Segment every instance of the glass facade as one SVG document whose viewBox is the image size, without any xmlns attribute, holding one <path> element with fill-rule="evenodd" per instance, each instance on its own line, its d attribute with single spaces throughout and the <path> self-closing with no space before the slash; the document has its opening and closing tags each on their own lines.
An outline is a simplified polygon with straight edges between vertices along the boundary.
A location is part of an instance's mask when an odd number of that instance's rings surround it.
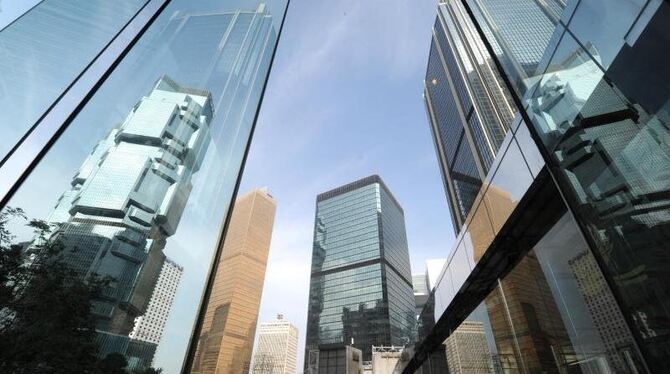
<svg viewBox="0 0 670 374">
<path fill-rule="evenodd" d="M 371 176 L 322 194 L 317 198 L 317 206 L 311 274 L 306 343 L 306 363 L 309 364 L 310 351 L 326 351 L 350 345 L 362 351 L 364 360 L 370 361 L 372 345 L 404 345 L 413 340 L 415 309 L 403 212 L 401 208 L 378 176 Z"/>
<path fill-rule="evenodd" d="M 140 33 L 136 42 L 90 96 L 83 107 L 71 115 L 52 146 L 14 190 L 0 213 L 2 258 L 0 276 L 2 282 L 0 372 L 51 366 L 55 372 L 100 372 L 110 367 L 132 369 L 161 368 L 166 372 L 178 372 L 193 359 L 203 320 L 199 316 L 200 301 L 209 299 L 208 276 L 222 249 L 220 242 L 237 185 L 287 3 L 280 1 L 197 2 L 172 0 Z M 5 103 L 2 157 L 108 43 L 145 3 L 126 0 L 112 5 L 94 1 L 77 7 L 66 1 L 45 0 L 0 32 L 0 67 L 4 72 L 0 84 Z M 178 273 L 166 275 L 166 264 L 173 264 Z M 37 301 L 48 309 L 34 309 Z"/>
<path fill-rule="evenodd" d="M 0 96 L 5 98 L 0 104 L 0 121 L 3 125 L 0 134 L 3 140 L 0 144 L 0 159 L 4 159 L 10 151 L 49 108 L 140 10 L 148 0 L 124 0 L 112 2 L 95 0 L 80 4 L 65 0 L 46 0 L 41 2 L 0 32 L 0 89 Z"/>
<path fill-rule="evenodd" d="M 422 339 L 405 371 L 413 372 L 421 361 L 425 372 L 469 372 L 458 366 L 463 357 L 454 341 L 469 347 L 477 340 L 483 348 L 468 350 L 480 358 L 489 357 L 487 365 L 466 354 L 471 372 L 568 373 L 647 373 L 668 371 L 667 296 L 665 290 L 667 257 L 663 250 L 668 231 L 667 200 L 668 178 L 668 103 L 670 91 L 661 83 L 667 79 L 668 45 L 670 6 L 663 1 L 509 1 L 465 0 L 461 2 L 494 60 L 520 112 L 506 136 L 459 235 L 450 260 L 420 319 Z M 569 212 L 553 220 L 556 212 Z M 483 332 L 486 341 L 474 337 Z M 555 199 L 546 198 L 548 188 Z"/>
<path fill-rule="evenodd" d="M 546 11 L 541 33 L 543 44 L 536 68 L 530 71 L 527 79 L 509 81 L 524 108 L 530 131 L 539 141 L 550 166 L 591 246 L 595 261 L 607 280 L 650 370 L 654 372 L 667 372 L 670 347 L 670 333 L 664 321 L 670 317 L 667 306 L 670 299 L 663 285 L 668 282 L 667 257 L 664 253 L 670 219 L 667 215 L 668 166 L 670 162 L 668 101 L 670 92 L 662 82 L 667 80 L 668 54 L 664 52 L 668 45 L 670 7 L 666 2 L 592 1 L 568 1 L 559 8 L 559 18 Z M 483 30 L 490 30 L 485 39 L 492 45 L 500 46 L 497 55 L 506 74 L 513 78 L 512 64 L 523 62 L 524 56 L 512 45 L 527 40 L 526 35 L 502 31 L 523 23 L 484 16 L 495 12 L 490 2 L 467 0 L 467 4 Z M 528 7 L 537 1 L 520 1 Z"/>
<path fill-rule="evenodd" d="M 480 37 L 459 1 L 445 1 L 438 8 L 438 15 L 433 30 L 433 37 L 426 76 L 424 93 L 446 190 L 452 209 L 453 221 L 456 231 L 462 226 L 502 143 L 511 125 L 516 109 Z"/>
</svg>

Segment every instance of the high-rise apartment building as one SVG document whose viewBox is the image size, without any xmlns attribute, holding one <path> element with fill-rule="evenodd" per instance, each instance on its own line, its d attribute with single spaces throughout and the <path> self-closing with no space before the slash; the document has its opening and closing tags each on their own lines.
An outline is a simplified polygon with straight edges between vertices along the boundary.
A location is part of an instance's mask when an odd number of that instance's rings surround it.
<svg viewBox="0 0 670 374">
<path fill-rule="evenodd" d="M 490 372 L 566 372 L 577 373 L 614 372 L 652 373 L 669 371 L 670 334 L 665 325 L 669 297 L 663 286 L 670 279 L 666 270 L 670 259 L 663 250 L 670 228 L 670 218 L 667 213 L 670 160 L 670 120 L 668 105 L 670 90 L 656 83 L 667 79 L 670 55 L 657 53 L 668 48 L 670 6 L 665 2 L 630 3 L 624 0 L 609 1 L 606 6 L 550 0 L 489 1 L 485 0 L 448 0 L 440 4 L 426 76 L 426 99 L 457 232 L 456 242 L 421 317 L 420 341 L 409 360 L 398 368 L 409 374 L 422 366 L 434 369 L 443 343 L 458 338 L 460 329 L 478 324 L 491 354 Z M 461 174 L 452 171 L 464 144 L 441 134 L 441 126 L 457 135 L 462 130 L 462 93 L 454 79 L 454 66 L 462 70 L 464 58 L 450 59 L 449 55 L 472 55 L 474 45 L 480 45 L 498 78 L 497 83 L 512 106 L 513 120 L 507 124 L 500 144 L 493 148 L 473 136 L 469 142 L 472 168 L 467 205 L 458 199 Z M 489 102 L 498 113 L 509 110 L 510 106 L 494 99 Z M 483 128 L 500 123 L 495 117 L 480 116 Z M 452 368 L 454 354 L 448 352 L 441 366 Z M 480 156 L 494 150 L 489 169 Z M 484 92 L 465 85 L 467 93 Z M 450 85 L 439 87 L 446 75 Z"/>
<path fill-rule="evenodd" d="M 306 344 L 306 363 L 310 362 L 309 354 L 319 353 L 321 364 L 324 357 L 334 356 L 326 352 L 350 345 L 362 351 L 364 361 L 370 361 L 372 345 L 403 346 L 412 342 L 416 317 L 403 210 L 379 176 L 373 175 L 323 193 L 317 197 L 309 299 Z"/>
<path fill-rule="evenodd" d="M 297 369 L 298 339 L 298 329 L 284 318 L 280 313 L 274 321 L 260 323 L 258 342 L 254 353 L 253 368 L 253 374 L 295 374 Z"/>
<path fill-rule="evenodd" d="M 145 313 L 135 319 L 135 324 L 130 334 L 130 338 L 151 343 L 158 345 L 161 340 L 165 326 L 171 310 L 183 271 L 183 267 L 166 257 L 155 285 Z"/>
<path fill-rule="evenodd" d="M 200 374 L 215 373 L 242 373 L 250 364 L 271 239 L 276 207 L 275 199 L 264 189 L 256 189 L 245 194 L 236 200 L 229 226 L 223 246 L 220 260 L 216 266 L 212 289 L 205 313 L 202 332 L 198 340 L 195 357 L 191 372 Z"/>
</svg>

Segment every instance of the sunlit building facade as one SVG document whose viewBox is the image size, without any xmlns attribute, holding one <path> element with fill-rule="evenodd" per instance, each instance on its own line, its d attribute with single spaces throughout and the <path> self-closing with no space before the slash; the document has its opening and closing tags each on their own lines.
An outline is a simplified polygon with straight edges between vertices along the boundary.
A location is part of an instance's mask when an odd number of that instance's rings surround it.
<svg viewBox="0 0 670 374">
<path fill-rule="evenodd" d="M 338 349 L 350 345 L 362 351 L 363 361 L 370 361 L 372 345 L 406 345 L 414 339 L 415 309 L 403 210 L 379 176 L 373 175 L 318 195 L 312 261 L 305 356 L 308 364 L 310 351 L 318 352 L 322 355 L 327 350 Z"/>
<path fill-rule="evenodd" d="M 236 200 L 220 259 L 216 267 L 211 294 L 204 315 L 203 331 L 198 340 L 194 363 L 191 369 L 191 373 L 241 373 L 250 367 L 253 346 L 271 239 L 276 207 L 275 199 L 264 189 L 257 189 L 247 193 Z"/>
<path fill-rule="evenodd" d="M 291 374 L 296 373 L 297 367 L 298 341 L 298 329 L 288 321 L 280 313 L 274 321 L 260 323 L 258 341 L 254 354 L 253 369 L 253 374 Z"/>
<path fill-rule="evenodd" d="M 655 373 L 668 371 L 670 335 L 664 321 L 668 319 L 666 283 L 668 258 L 662 249 L 668 238 L 667 189 L 670 183 L 665 172 L 670 166 L 669 90 L 654 83 L 668 78 L 668 55 L 656 51 L 668 49 L 670 6 L 664 2 L 633 3 L 615 0 L 602 7 L 587 2 L 518 0 L 503 2 L 480 0 L 449 0 L 441 3 L 434 35 L 446 20 L 445 9 L 474 26 L 474 33 L 495 68 L 515 114 L 489 168 L 482 176 L 462 221 L 455 220 L 457 238 L 447 262 L 421 316 L 420 343 L 407 352 L 411 357 L 396 368 L 405 372 L 458 372 L 457 347 L 473 343 L 452 344 L 452 353 L 444 347 L 459 339 L 459 332 L 476 325 L 489 350 L 490 365 L 472 365 L 473 372 Z M 454 119 L 435 109 L 461 99 L 456 89 L 439 96 L 430 92 L 434 50 L 445 45 L 434 36 L 426 81 L 431 122 Z M 442 168 L 447 184 L 458 178 Z M 446 25 L 449 33 L 463 36 L 463 30 Z M 447 128 L 460 129 L 460 124 L 447 124 Z M 458 200 L 449 201 L 458 212 Z M 472 141 L 473 147 L 481 153 L 481 146 Z M 449 43 L 458 51 L 463 46 Z M 445 150 L 462 148 L 447 146 Z"/>
</svg>

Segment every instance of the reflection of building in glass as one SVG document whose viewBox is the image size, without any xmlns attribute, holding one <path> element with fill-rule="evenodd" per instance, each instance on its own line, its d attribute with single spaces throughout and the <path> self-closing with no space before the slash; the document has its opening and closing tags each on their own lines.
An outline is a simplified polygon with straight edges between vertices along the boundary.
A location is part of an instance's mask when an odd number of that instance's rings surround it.
<svg viewBox="0 0 670 374">
<path fill-rule="evenodd" d="M 145 313 L 143 315 L 136 318 L 134 328 L 130 334 L 130 338 L 151 343 L 158 345 L 160 343 L 166 322 L 170 313 L 179 282 L 183 272 L 183 268 L 166 257 L 160 272 Z"/>
<path fill-rule="evenodd" d="M 298 329 L 286 320 L 280 313 L 275 321 L 261 323 L 258 336 L 258 344 L 254 353 L 253 368 L 253 374 L 295 374 L 297 367 Z"/>
<path fill-rule="evenodd" d="M 244 124 L 251 124 L 263 81 L 263 73 L 269 66 L 275 35 L 272 16 L 268 12 L 265 4 L 261 3 L 256 9 L 225 12 L 196 13 L 181 11 L 175 13 L 158 35 L 159 41 L 153 43 L 147 53 L 156 66 L 160 66 L 183 85 L 206 88 L 212 94 L 212 106 L 217 114 L 212 127 L 212 136 L 217 146 L 229 143 L 221 141 L 226 136 L 236 136 L 236 129 Z M 137 66 L 141 72 L 144 67 Z M 219 149 L 223 153 L 229 150 Z"/>
<path fill-rule="evenodd" d="M 449 336 L 444 343 L 446 351 L 447 362 L 450 374 L 493 374 L 493 364 L 485 333 L 483 322 L 466 320 Z"/>
<path fill-rule="evenodd" d="M 602 341 L 609 366 L 617 372 L 625 372 L 629 369 L 624 361 L 635 354 L 633 338 L 622 314 L 610 290 L 603 281 L 601 272 L 591 252 L 583 252 L 576 257 L 570 259 L 568 263 L 574 274 L 578 289 L 587 307 L 596 329 Z"/>
<path fill-rule="evenodd" d="M 573 351 L 559 311 L 541 267 L 536 257 L 531 253 L 516 266 L 514 270 L 501 281 L 501 291 L 503 302 L 496 304 L 487 299 L 487 308 L 499 353 L 513 352 L 515 344 L 518 348 L 517 357 L 508 356 L 510 360 L 515 358 L 518 363 L 510 365 L 521 367 L 525 365 L 528 372 L 551 372 L 560 367 L 566 367 L 575 356 Z"/>
<path fill-rule="evenodd" d="M 145 313 L 165 259 L 163 252 L 167 238 L 175 233 L 190 192 L 192 175 L 198 170 L 209 143 L 209 123 L 213 115 L 208 92 L 181 87 L 167 76 L 158 81 L 149 95 L 141 99 L 122 123 L 113 129 L 105 139 L 98 143 L 72 180 L 72 188 L 62 195 L 48 221 L 57 227 L 51 239 L 59 239 L 64 245 L 63 260 L 81 277 L 97 276 L 111 279 L 111 283 L 103 288 L 103 296 L 95 301 L 93 311 L 96 321 L 101 356 L 113 352 L 130 353 L 128 336 L 133 328 L 135 319 Z M 144 341 L 132 343 L 140 346 L 156 344 Z"/>
<path fill-rule="evenodd" d="M 311 275 L 306 344 L 306 362 L 308 367 L 313 351 L 322 351 L 320 356 L 323 360 L 323 350 L 341 349 L 348 344 L 361 350 L 365 361 L 369 361 L 372 345 L 392 345 L 401 346 L 412 342 L 416 317 L 403 212 L 401 207 L 378 176 L 370 176 L 321 194 L 317 197 L 317 205 Z"/>
<path fill-rule="evenodd" d="M 202 331 L 198 341 L 193 365 L 191 369 L 191 373 L 242 373 L 250 363 L 268 256 L 276 207 L 274 199 L 263 189 L 258 189 L 245 194 L 236 200 L 223 246 L 220 260 L 216 266 L 211 294 L 206 308 Z"/>
<path fill-rule="evenodd" d="M 424 96 L 447 195 L 451 205 L 454 225 L 457 229 L 463 224 L 485 177 L 512 122 L 516 109 L 500 77 L 492 60 L 474 26 L 459 1 L 447 1 L 439 6 L 435 24 L 425 82 Z"/>
</svg>

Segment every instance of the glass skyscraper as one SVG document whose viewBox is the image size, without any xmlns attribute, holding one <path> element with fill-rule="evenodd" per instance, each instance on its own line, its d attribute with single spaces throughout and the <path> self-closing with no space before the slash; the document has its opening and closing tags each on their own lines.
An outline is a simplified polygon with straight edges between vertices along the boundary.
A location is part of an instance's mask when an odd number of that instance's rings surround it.
<svg viewBox="0 0 670 374">
<path fill-rule="evenodd" d="M 457 238 L 447 262 L 421 316 L 420 343 L 409 353 L 413 357 L 399 366 L 406 374 L 419 370 L 442 373 L 457 367 L 454 345 L 468 327 L 477 326 L 479 345 L 488 345 L 476 355 L 483 359 L 477 372 L 496 373 L 667 373 L 670 343 L 667 282 L 669 257 L 665 249 L 670 226 L 668 214 L 670 143 L 669 88 L 661 83 L 668 80 L 670 7 L 667 2 L 515 0 L 511 1 L 451 0 L 440 6 L 440 18 L 444 7 L 459 9 L 473 26 L 501 78 L 500 84 L 514 104 L 516 115 L 496 153 L 492 166 L 480 181 L 463 220 L 457 223 Z M 431 93 L 432 108 L 453 107 L 460 98 L 457 89 L 439 95 Z M 455 117 L 433 109 L 431 120 L 449 121 Z M 433 55 L 430 51 L 426 87 L 430 87 Z M 481 153 L 481 145 L 473 141 L 474 148 Z M 451 184 L 457 176 L 445 174 Z"/>
<path fill-rule="evenodd" d="M 364 361 L 371 360 L 371 346 L 392 345 L 401 346 L 411 343 L 414 337 L 415 309 L 403 210 L 379 176 L 373 175 L 323 193 L 317 197 L 316 217 L 311 272 L 306 344 L 306 363 L 310 364 L 309 353 L 319 352 L 320 364 L 326 364 L 327 352 L 337 350 L 350 345 L 362 351 Z"/>
<path fill-rule="evenodd" d="M 433 34 L 424 86 L 424 97 L 439 162 L 455 228 L 462 226 L 512 122 L 515 112 L 514 104 L 503 86 L 503 82 L 473 23 L 468 17 L 462 5 L 457 1 L 448 1 L 439 5 L 438 14 L 433 29 Z"/>
</svg>

